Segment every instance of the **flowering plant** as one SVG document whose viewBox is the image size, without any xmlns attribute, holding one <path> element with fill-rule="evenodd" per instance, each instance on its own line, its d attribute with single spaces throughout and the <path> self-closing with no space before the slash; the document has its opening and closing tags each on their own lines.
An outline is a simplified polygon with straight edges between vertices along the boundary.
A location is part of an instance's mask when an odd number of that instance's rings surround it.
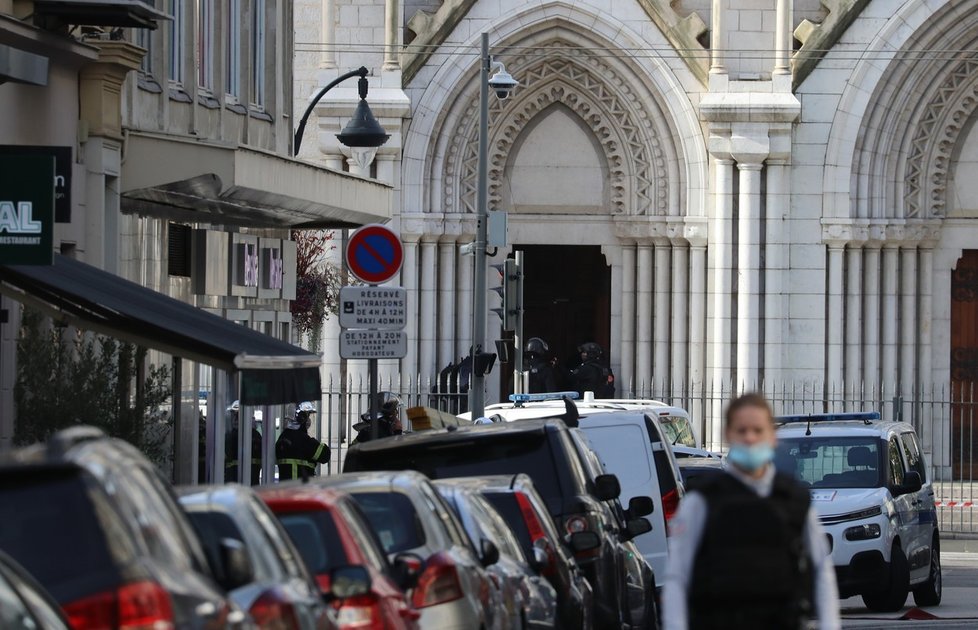
<svg viewBox="0 0 978 630">
<path fill-rule="evenodd" d="M 326 259 L 329 252 L 336 248 L 332 243 L 335 233 L 327 231 L 292 230 L 292 238 L 297 244 L 297 274 L 296 297 L 292 302 L 290 308 L 295 329 L 300 333 L 309 335 L 313 345 L 318 347 L 319 335 L 322 325 L 329 315 L 337 312 L 339 289 L 341 285 L 340 270 Z"/>
</svg>

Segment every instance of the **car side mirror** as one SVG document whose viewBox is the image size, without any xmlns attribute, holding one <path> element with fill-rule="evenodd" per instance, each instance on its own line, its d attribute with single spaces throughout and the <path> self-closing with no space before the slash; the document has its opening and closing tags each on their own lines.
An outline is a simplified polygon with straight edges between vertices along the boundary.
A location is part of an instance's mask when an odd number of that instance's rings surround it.
<svg viewBox="0 0 978 630">
<path fill-rule="evenodd" d="M 629 519 L 638 518 L 654 513 L 654 502 L 651 497 L 645 496 L 637 496 L 631 498 L 628 505 L 627 514 Z"/>
<path fill-rule="evenodd" d="M 499 550 L 493 542 L 482 538 L 480 545 L 480 560 L 483 567 L 488 567 L 497 563 L 500 558 Z"/>
<path fill-rule="evenodd" d="M 601 546 L 601 541 L 600 537 L 596 532 L 588 531 L 572 533 L 569 540 L 569 547 L 575 552 L 584 552 L 596 549 Z"/>
<path fill-rule="evenodd" d="M 653 528 L 651 523 L 648 519 L 639 517 L 627 521 L 623 535 L 624 540 L 632 540 L 641 535 L 651 531 Z"/>
<path fill-rule="evenodd" d="M 896 488 L 895 494 L 902 495 L 920 491 L 922 487 L 922 479 L 920 475 L 917 471 L 910 471 L 905 473 L 903 483 Z"/>
<path fill-rule="evenodd" d="M 613 500 L 619 497 L 621 493 L 620 483 L 616 475 L 612 474 L 603 474 L 596 477 L 594 481 L 595 489 L 595 498 L 601 501 L 608 501 Z"/>
<path fill-rule="evenodd" d="M 402 553 L 395 557 L 392 564 L 395 580 L 398 586 L 403 590 L 409 590 L 415 587 L 424 568 L 424 562 L 420 556 L 412 553 Z"/>
<path fill-rule="evenodd" d="M 370 593 L 371 587 L 371 577 L 366 567 L 358 565 L 348 565 L 334 568 L 330 572 L 330 591 L 324 597 L 328 602 L 366 595 Z"/>
<path fill-rule="evenodd" d="M 221 585 L 227 591 L 234 590 L 252 582 L 254 578 L 254 570 L 246 548 L 242 541 L 231 538 L 220 539 L 220 557 L 222 574 Z"/>
</svg>

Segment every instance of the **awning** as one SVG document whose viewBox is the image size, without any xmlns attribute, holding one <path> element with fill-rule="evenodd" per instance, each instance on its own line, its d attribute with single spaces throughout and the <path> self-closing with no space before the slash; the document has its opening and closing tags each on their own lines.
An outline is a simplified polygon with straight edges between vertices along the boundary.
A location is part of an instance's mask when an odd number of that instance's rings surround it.
<svg viewBox="0 0 978 630">
<path fill-rule="evenodd" d="M 392 187 L 376 181 L 250 148 L 133 132 L 128 135 L 122 170 L 122 212 L 176 221 L 275 228 L 350 228 L 372 223 L 386 223 L 391 217 Z"/>
<path fill-rule="evenodd" d="M 296 346 L 261 333 L 87 264 L 56 254 L 53 266 L 0 266 L 0 292 L 15 300 L 38 308 L 60 321 L 183 358 L 194 360 L 225 370 L 241 372 L 241 403 L 252 405 L 280 404 L 320 398 L 320 357 Z"/>
</svg>

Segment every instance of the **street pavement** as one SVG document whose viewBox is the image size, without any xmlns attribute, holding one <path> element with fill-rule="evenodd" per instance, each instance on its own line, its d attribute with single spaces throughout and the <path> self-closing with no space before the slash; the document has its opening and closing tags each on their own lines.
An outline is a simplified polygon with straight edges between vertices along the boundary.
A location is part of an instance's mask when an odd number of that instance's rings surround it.
<svg viewBox="0 0 978 630">
<path fill-rule="evenodd" d="M 942 556 L 944 591 L 942 604 L 937 607 L 914 609 L 912 596 L 908 597 L 907 604 L 903 610 L 897 613 L 871 613 L 864 607 L 861 598 L 857 597 L 842 600 L 843 628 L 884 629 L 978 628 L 978 540 L 944 540 Z M 918 619 L 928 614 L 937 619 Z"/>
</svg>

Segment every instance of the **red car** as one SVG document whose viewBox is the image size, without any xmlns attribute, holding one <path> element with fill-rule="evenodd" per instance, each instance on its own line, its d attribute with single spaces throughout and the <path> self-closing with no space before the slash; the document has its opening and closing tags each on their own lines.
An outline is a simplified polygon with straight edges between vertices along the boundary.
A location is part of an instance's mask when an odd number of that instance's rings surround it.
<svg viewBox="0 0 978 630">
<path fill-rule="evenodd" d="M 340 630 L 415 630 L 420 613 L 412 608 L 404 592 L 420 570 L 420 564 L 392 567 L 359 507 L 348 495 L 339 491 L 305 486 L 296 486 L 289 488 L 271 488 L 259 490 L 259 495 L 276 515 L 317 580 L 323 594 L 330 592 L 329 574 L 338 567 L 353 565 L 365 567 L 370 572 L 371 588 L 368 595 L 333 601 Z"/>
</svg>

